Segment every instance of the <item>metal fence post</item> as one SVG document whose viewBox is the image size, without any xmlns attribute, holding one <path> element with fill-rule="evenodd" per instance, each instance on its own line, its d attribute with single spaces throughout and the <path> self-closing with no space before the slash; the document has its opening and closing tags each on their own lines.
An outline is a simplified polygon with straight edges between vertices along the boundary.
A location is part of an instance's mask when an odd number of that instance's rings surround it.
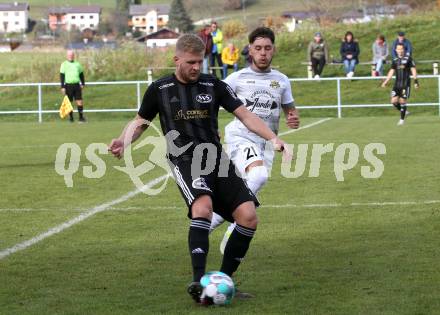
<svg viewBox="0 0 440 315">
<path fill-rule="evenodd" d="M 41 84 L 38 84 L 38 122 L 41 123 L 42 123 L 42 88 Z"/>
<path fill-rule="evenodd" d="M 439 101 L 439 117 L 440 115 L 440 76 L 436 77 L 438 78 L 438 87 Z"/>
<path fill-rule="evenodd" d="M 140 94 L 141 93 L 140 90 L 140 82 L 137 82 L 137 108 L 140 109 L 141 102 L 140 97 L 141 97 Z"/>
<path fill-rule="evenodd" d="M 337 78 L 337 98 L 338 114 L 338 118 L 341 118 L 342 116 L 341 99 L 341 93 L 340 84 L 340 80 L 341 79 Z"/>
<path fill-rule="evenodd" d="M 307 65 L 307 77 L 310 79 L 314 78 L 313 77 L 313 70 L 311 65 L 309 65 L 311 64 Z"/>
<path fill-rule="evenodd" d="M 147 79 L 151 85 L 152 81 L 153 82 L 152 70 L 150 69 L 148 69 L 147 72 Z"/>
</svg>

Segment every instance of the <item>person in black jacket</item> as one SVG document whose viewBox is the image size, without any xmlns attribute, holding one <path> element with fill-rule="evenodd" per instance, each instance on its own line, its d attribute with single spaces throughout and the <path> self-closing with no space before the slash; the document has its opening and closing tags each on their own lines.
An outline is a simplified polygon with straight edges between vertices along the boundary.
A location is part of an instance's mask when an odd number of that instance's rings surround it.
<svg viewBox="0 0 440 315">
<path fill-rule="evenodd" d="M 241 55 L 244 56 L 245 64 L 246 67 L 249 67 L 252 63 L 252 59 L 250 55 L 249 54 L 249 44 L 246 44 L 243 48 L 241 52 Z"/>
<path fill-rule="evenodd" d="M 344 64 L 345 72 L 347 77 L 353 77 L 356 65 L 360 62 L 358 58 L 360 51 L 358 43 L 355 39 L 352 32 L 348 31 L 345 35 L 344 40 L 341 44 L 340 51 L 341 57 Z"/>
</svg>

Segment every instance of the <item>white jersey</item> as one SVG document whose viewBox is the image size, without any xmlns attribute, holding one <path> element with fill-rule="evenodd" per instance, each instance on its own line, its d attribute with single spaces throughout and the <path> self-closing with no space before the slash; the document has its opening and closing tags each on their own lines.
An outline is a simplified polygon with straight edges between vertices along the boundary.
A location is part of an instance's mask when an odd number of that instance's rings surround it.
<svg viewBox="0 0 440 315">
<path fill-rule="evenodd" d="M 276 135 L 278 131 L 281 108 L 293 105 L 294 100 L 292 94 L 291 86 L 287 76 L 276 70 L 272 70 L 264 73 L 256 72 L 249 67 L 247 67 L 228 76 L 224 81 L 233 89 L 249 110 L 261 118 Z M 264 139 L 249 130 L 236 118 L 226 126 L 225 135 L 226 142 L 236 142 L 235 137 L 243 137 L 256 143 L 260 143 L 266 141 Z"/>
</svg>

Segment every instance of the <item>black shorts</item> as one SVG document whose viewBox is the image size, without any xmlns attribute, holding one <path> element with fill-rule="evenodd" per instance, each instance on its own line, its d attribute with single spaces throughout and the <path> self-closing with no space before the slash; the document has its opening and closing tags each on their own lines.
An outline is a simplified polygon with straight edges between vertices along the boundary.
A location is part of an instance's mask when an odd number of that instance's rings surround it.
<svg viewBox="0 0 440 315">
<path fill-rule="evenodd" d="M 409 99 L 410 95 L 410 88 L 409 86 L 405 88 L 393 87 L 393 89 L 391 92 L 391 97 L 397 97 L 405 99 Z"/>
<path fill-rule="evenodd" d="M 74 100 L 82 100 L 82 90 L 79 83 L 75 83 L 77 84 L 65 84 L 65 86 L 66 94 L 71 102 Z"/>
<path fill-rule="evenodd" d="M 191 174 L 191 167 L 192 159 L 188 158 L 186 159 L 180 159 L 169 163 L 175 179 L 181 193 L 188 207 L 188 217 L 192 219 L 191 207 L 195 199 L 203 195 L 207 195 L 211 196 L 213 204 L 213 211 L 220 215 L 226 220 L 230 222 L 234 222 L 232 214 L 237 207 L 243 203 L 249 201 L 254 202 L 256 207 L 260 206 L 258 200 L 240 176 L 238 176 L 234 164 L 228 159 L 224 158 L 221 165 L 220 169 L 225 171 L 219 171 L 219 161 L 213 171 L 207 175 L 202 175 L 194 179 Z"/>
</svg>

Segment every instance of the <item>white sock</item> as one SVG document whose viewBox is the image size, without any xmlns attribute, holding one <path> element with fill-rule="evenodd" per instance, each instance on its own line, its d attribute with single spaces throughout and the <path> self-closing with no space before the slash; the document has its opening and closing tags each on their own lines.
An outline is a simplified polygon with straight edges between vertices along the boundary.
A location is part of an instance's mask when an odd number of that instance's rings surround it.
<svg viewBox="0 0 440 315">
<path fill-rule="evenodd" d="M 246 177 L 246 181 L 248 186 L 255 195 L 258 193 L 258 192 L 268 180 L 268 174 L 267 169 L 263 166 L 257 166 L 252 168 L 247 174 Z M 211 232 L 225 221 L 225 219 L 216 213 L 214 212 L 212 217 L 210 231 Z M 228 229 L 231 233 L 235 226 L 235 223 L 231 223 Z"/>
<path fill-rule="evenodd" d="M 211 222 L 210 232 L 211 232 L 217 227 L 222 224 L 225 220 L 224 218 L 217 214 L 218 213 L 213 212 L 213 214 Z"/>
<path fill-rule="evenodd" d="M 268 179 L 268 173 L 266 167 L 262 166 L 257 166 L 250 169 L 246 176 L 246 182 L 248 186 L 255 195 L 257 195 L 257 194 L 267 181 Z"/>
</svg>

